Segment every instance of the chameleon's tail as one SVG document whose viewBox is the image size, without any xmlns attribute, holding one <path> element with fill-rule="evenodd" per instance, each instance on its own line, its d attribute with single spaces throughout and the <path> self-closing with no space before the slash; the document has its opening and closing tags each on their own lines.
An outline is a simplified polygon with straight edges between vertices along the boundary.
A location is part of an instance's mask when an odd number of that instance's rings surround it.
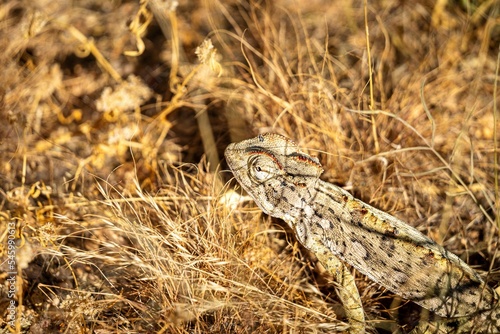
<svg viewBox="0 0 500 334">
<path fill-rule="evenodd" d="M 496 292 L 491 288 L 491 293 L 494 295 L 496 303 L 491 309 L 479 312 L 469 317 L 460 317 L 444 319 L 427 323 L 428 322 L 420 324 L 410 334 L 439 334 L 437 333 L 456 334 L 474 333 L 483 334 L 500 334 L 500 298 Z"/>
</svg>

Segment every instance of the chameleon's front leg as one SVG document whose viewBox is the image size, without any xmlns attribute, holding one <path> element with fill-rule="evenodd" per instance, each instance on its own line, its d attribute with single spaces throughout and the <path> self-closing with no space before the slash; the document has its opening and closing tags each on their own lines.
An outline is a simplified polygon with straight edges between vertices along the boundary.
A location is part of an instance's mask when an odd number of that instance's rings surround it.
<svg viewBox="0 0 500 334">
<path fill-rule="evenodd" d="M 323 249 L 319 249 L 315 254 L 321 263 L 334 277 L 334 281 L 338 284 L 337 293 L 344 307 L 348 321 L 351 326 L 349 333 L 365 333 L 365 319 L 361 300 L 354 278 L 351 273 L 345 265 L 325 247 Z"/>
</svg>

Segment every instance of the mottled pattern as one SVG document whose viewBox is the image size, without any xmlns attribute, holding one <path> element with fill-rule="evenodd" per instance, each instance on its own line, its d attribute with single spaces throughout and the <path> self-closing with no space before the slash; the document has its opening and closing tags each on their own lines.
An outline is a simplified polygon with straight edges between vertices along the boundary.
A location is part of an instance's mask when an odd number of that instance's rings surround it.
<svg viewBox="0 0 500 334">
<path fill-rule="evenodd" d="M 318 179 L 323 170 L 318 160 L 301 152 L 293 141 L 277 134 L 265 134 L 258 137 L 229 145 L 225 152 L 226 159 L 237 180 L 265 213 L 286 221 L 296 233 L 298 240 L 308 249 L 315 253 L 322 262 L 337 257 L 389 290 L 424 307 L 442 317 L 461 319 L 448 325 L 458 332 L 465 332 L 474 327 L 476 332 L 493 333 L 500 332 L 500 313 L 498 305 L 499 297 L 465 262 L 404 222 L 355 198 L 344 189 Z"/>
</svg>

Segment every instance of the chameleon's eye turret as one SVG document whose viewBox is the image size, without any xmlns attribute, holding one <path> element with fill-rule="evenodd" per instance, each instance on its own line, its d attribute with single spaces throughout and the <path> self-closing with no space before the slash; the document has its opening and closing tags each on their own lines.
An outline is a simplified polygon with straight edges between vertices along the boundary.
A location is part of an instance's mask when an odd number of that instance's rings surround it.
<svg viewBox="0 0 500 334">
<path fill-rule="evenodd" d="M 273 160 L 267 156 L 258 154 L 253 156 L 248 159 L 248 170 L 249 176 L 252 181 L 256 183 L 261 183 L 266 181 L 270 179 L 276 175 L 279 171 Z"/>
</svg>

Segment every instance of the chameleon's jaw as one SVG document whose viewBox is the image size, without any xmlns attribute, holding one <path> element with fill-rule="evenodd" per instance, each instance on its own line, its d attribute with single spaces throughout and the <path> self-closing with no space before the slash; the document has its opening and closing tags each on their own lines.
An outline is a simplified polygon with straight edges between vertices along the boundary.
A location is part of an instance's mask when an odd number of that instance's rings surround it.
<svg viewBox="0 0 500 334">
<path fill-rule="evenodd" d="M 251 185 L 251 181 L 246 171 L 247 167 L 247 160 L 244 150 L 238 148 L 239 143 L 231 143 L 225 150 L 224 154 L 228 165 L 236 179 L 245 190 L 250 193 L 250 189 L 247 188 Z"/>
</svg>

